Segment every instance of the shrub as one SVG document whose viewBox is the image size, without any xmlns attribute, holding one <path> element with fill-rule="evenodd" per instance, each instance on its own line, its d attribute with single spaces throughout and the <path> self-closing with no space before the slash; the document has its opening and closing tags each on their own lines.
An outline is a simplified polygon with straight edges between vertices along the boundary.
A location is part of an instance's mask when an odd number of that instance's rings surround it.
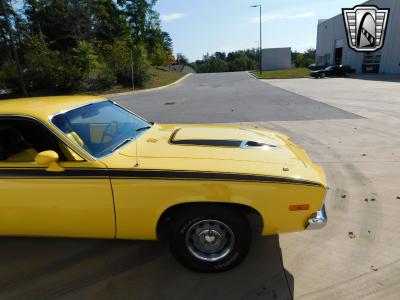
<svg viewBox="0 0 400 300">
<path fill-rule="evenodd" d="M 103 59 L 106 65 L 114 75 L 116 77 L 117 83 L 124 85 L 130 85 L 131 81 L 131 67 L 130 50 L 125 41 L 117 41 L 112 45 L 103 45 L 101 50 Z"/>
<path fill-rule="evenodd" d="M 117 78 L 112 70 L 105 64 L 99 64 L 99 65 L 96 69 L 91 71 L 91 75 L 90 75 L 88 84 L 88 88 L 92 90 L 96 90 L 109 88 L 113 86 L 117 83 Z"/>
<path fill-rule="evenodd" d="M 106 64 L 112 71 L 116 75 L 117 83 L 126 86 L 130 86 L 132 81 L 132 71 L 131 66 L 132 62 L 131 55 L 133 59 L 134 79 L 135 85 L 142 86 L 149 80 L 151 79 L 151 66 L 147 56 L 146 48 L 142 45 L 138 44 L 131 48 L 125 41 L 118 41 L 113 45 L 107 45 L 103 46 L 102 51 L 103 58 Z"/>
<path fill-rule="evenodd" d="M 153 49 L 153 54 L 152 52 L 151 59 L 152 65 L 157 66 L 164 66 L 167 64 L 168 54 L 162 45 L 158 43 L 156 43 Z"/>
<path fill-rule="evenodd" d="M 230 70 L 233 71 L 243 71 L 247 70 L 247 57 L 243 52 L 239 52 L 232 62 L 231 61 Z"/>
<path fill-rule="evenodd" d="M 144 86 L 145 83 L 150 80 L 152 76 L 151 71 L 151 67 L 150 63 L 147 58 L 147 55 L 145 46 L 141 44 L 139 44 L 133 47 L 133 59 L 134 79 L 135 85 L 142 86 Z"/>
<path fill-rule="evenodd" d="M 28 89 L 56 88 L 59 84 L 60 73 L 61 69 L 61 64 L 59 52 L 56 50 L 50 50 L 47 44 L 41 40 L 37 36 L 33 36 L 27 43 L 25 58 L 26 69 L 24 71 L 24 78 Z"/>
<path fill-rule="evenodd" d="M 3 88 L 9 89 L 13 91 L 19 91 L 20 88 L 19 83 L 19 79 L 18 75 L 17 68 L 14 62 L 10 61 L 3 63 L 0 67 L 0 87 Z"/>
</svg>

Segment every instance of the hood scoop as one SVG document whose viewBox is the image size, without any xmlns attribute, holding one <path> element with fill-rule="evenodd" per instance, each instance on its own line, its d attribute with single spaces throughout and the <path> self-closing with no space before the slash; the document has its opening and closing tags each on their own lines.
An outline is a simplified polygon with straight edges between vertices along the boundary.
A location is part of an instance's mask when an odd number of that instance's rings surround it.
<svg viewBox="0 0 400 300">
<path fill-rule="evenodd" d="M 266 149 L 279 147 L 259 136 L 247 133 L 244 134 L 242 130 L 235 129 L 225 130 L 227 129 L 221 130 L 216 129 L 207 131 L 195 128 L 178 128 L 171 136 L 168 142 L 172 145 L 193 146 L 224 147 L 224 148 L 261 149 Z"/>
<path fill-rule="evenodd" d="M 240 140 L 226 139 L 203 139 L 205 138 L 200 139 L 196 138 L 192 139 L 193 138 L 177 139 L 175 134 L 180 130 L 177 130 L 171 137 L 169 142 L 173 145 L 178 145 L 199 146 L 222 147 L 240 148 L 244 149 L 265 148 L 274 148 L 278 146 L 261 142 L 255 141 Z"/>
<path fill-rule="evenodd" d="M 275 148 L 278 146 L 274 145 L 260 142 L 250 141 L 243 141 L 240 146 L 242 148 L 264 148 L 266 147 Z"/>
<path fill-rule="evenodd" d="M 226 147 L 240 147 L 242 142 L 243 141 L 229 140 L 217 140 L 197 139 L 188 139 L 184 140 L 171 140 L 170 142 L 171 144 L 180 145 L 184 145 L 203 146 Z"/>
<path fill-rule="evenodd" d="M 275 145 L 267 144 L 259 142 L 253 141 L 228 140 L 213 140 L 201 139 L 203 140 L 197 139 L 188 139 L 186 140 L 170 140 L 170 144 L 177 145 L 182 145 L 201 146 L 224 147 L 230 147 L 247 149 L 260 148 L 273 148 L 278 147 Z"/>
</svg>

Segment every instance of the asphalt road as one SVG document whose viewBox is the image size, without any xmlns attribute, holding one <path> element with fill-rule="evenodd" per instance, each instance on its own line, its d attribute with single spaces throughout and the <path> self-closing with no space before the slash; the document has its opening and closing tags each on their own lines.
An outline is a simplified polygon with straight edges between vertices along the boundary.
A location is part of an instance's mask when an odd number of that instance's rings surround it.
<svg viewBox="0 0 400 300">
<path fill-rule="evenodd" d="M 220 123 L 266 121 L 286 121 L 303 120 L 359 118 L 359 116 L 334 107 L 265 83 L 255 79 L 246 72 L 239 72 L 235 73 L 197 74 L 191 76 L 175 86 L 165 89 L 155 91 L 112 97 L 112 98 L 150 121 L 162 123 Z"/>
<path fill-rule="evenodd" d="M 199 274 L 188 271 L 175 262 L 165 244 L 157 242 L 57 239 L 2 238 L 0 250 L 0 299 L 223 299 L 291 299 L 293 294 L 305 299 L 343 299 L 350 294 L 355 299 L 363 298 L 353 294 L 364 287 L 373 300 L 377 290 L 387 297 L 399 285 L 385 285 L 390 278 L 399 278 L 400 267 L 396 251 L 400 246 L 396 233 L 400 230 L 395 226 L 399 211 L 396 196 L 399 154 L 391 151 L 400 140 L 398 135 L 393 136 L 389 145 L 387 131 L 399 121 L 388 124 L 381 122 L 400 109 L 388 98 L 384 105 L 362 102 L 365 97 L 350 97 L 345 101 L 334 99 L 326 100 L 324 90 L 318 87 L 319 81 L 299 81 L 299 94 L 290 87 L 292 82 L 282 81 L 282 88 L 254 79 L 246 73 L 194 75 L 177 85 L 163 90 L 113 97 L 117 101 L 150 120 L 158 122 L 230 122 L 241 122 L 273 128 L 287 133 L 308 150 L 312 158 L 325 167 L 331 186 L 328 202 L 329 224 L 324 230 L 256 239 L 249 256 L 237 269 L 221 274 Z M 373 105 L 382 112 L 379 119 L 365 113 Z M 334 95 L 339 99 L 353 88 L 348 86 Z M 317 97 L 307 88 L 307 84 L 319 91 Z M 369 202 L 363 201 L 374 197 L 379 201 Z M 376 160 L 382 160 L 382 164 L 377 168 Z M 355 237 L 349 237 L 348 232 L 353 232 Z M 326 80 L 326 90 L 331 87 Z M 324 103 L 312 99 L 324 99 Z M 334 93 L 327 93 L 328 99 Z"/>
</svg>

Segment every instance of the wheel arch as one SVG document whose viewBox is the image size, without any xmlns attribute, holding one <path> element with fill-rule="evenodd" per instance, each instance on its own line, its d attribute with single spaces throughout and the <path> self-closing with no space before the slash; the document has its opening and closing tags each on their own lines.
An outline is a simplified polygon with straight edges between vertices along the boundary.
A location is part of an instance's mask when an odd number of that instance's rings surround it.
<svg viewBox="0 0 400 300">
<path fill-rule="evenodd" d="M 219 207 L 219 208 L 223 207 L 234 210 L 247 218 L 251 226 L 253 227 L 255 226 L 263 228 L 264 224 L 264 221 L 261 213 L 252 207 L 244 204 L 228 202 L 208 202 L 201 201 L 197 202 L 191 202 L 179 203 L 171 206 L 164 210 L 160 216 L 157 222 L 156 230 L 157 238 L 160 240 L 164 240 L 168 234 L 169 227 L 173 220 L 175 215 L 180 212 L 186 209 L 196 209 L 196 207 L 212 206 Z M 258 227 L 256 230 L 258 231 Z"/>
</svg>

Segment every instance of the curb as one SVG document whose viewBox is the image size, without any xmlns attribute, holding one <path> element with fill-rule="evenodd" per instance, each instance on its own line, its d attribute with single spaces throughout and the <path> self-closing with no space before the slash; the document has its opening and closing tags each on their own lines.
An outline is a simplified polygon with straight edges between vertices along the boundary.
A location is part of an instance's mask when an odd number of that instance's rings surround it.
<svg viewBox="0 0 400 300">
<path fill-rule="evenodd" d="M 192 73 L 188 73 L 181 78 L 167 85 L 162 86 L 154 88 L 139 90 L 124 92 L 120 93 L 106 94 L 99 95 L 102 96 L 106 97 L 113 96 L 120 96 L 125 95 L 136 94 L 154 91 L 161 90 L 172 86 L 178 84 L 187 78 L 192 75 Z"/>
<path fill-rule="evenodd" d="M 256 79 L 261 79 L 259 78 L 255 75 L 249 71 L 246 71 L 249 75 L 250 76 Z"/>
</svg>

